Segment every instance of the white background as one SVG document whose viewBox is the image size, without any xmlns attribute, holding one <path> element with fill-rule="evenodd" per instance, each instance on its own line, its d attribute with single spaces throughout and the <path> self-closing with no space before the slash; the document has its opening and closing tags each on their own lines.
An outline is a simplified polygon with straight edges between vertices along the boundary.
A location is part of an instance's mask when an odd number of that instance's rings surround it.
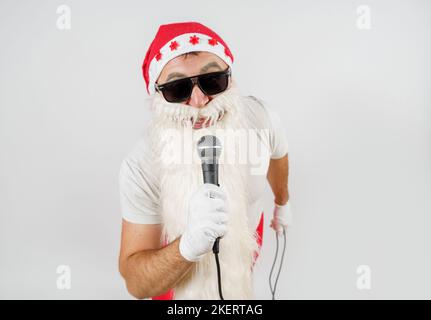
<svg viewBox="0 0 431 320">
<path fill-rule="evenodd" d="M 318 298 L 372 299 L 381 298 L 431 298 L 430 218 L 431 208 L 431 1 L 421 1 L 230 1 L 24 1 L 0 0 L 0 298 L 47 299 L 131 298 L 117 270 L 121 217 L 118 190 L 119 164 L 141 135 L 149 114 L 143 105 L 146 93 L 140 67 L 148 46 L 160 24 L 183 21 L 198 21 L 207 25 L 224 38 L 235 56 L 233 73 L 242 92 L 266 99 L 284 121 L 289 143 L 291 205 L 296 220 L 288 235 L 288 249 L 277 293 L 279 299 Z M 274 236 L 266 216 L 263 252 L 255 273 L 257 298 L 270 299 L 268 276 L 275 248 Z M 57 290 L 57 265 L 69 265 L 72 273 L 71 290 Z M 71 30 L 58 30 L 56 8 L 63 4 L 71 6 Z M 361 264 L 371 267 L 371 290 L 358 290 L 356 270 Z M 367 4 L 371 11 L 371 30 L 359 29 L 357 7 Z M 265 207 L 272 211 L 272 197 L 268 186 Z"/>
</svg>

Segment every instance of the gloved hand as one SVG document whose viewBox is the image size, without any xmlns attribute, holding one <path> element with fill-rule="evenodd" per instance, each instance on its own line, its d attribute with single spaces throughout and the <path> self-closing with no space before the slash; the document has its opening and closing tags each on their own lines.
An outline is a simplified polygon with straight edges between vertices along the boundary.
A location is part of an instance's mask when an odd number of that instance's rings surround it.
<svg viewBox="0 0 431 320">
<path fill-rule="evenodd" d="M 283 230 L 292 224 L 292 218 L 289 206 L 289 202 L 288 202 L 284 205 L 278 205 L 278 204 L 274 202 L 274 206 L 273 217 L 271 221 L 270 227 L 274 229 L 277 233 L 279 235 L 283 234 Z"/>
<path fill-rule="evenodd" d="M 180 240 L 179 247 L 180 254 L 187 260 L 194 262 L 199 260 L 204 254 L 212 250 L 213 245 L 217 237 L 222 237 L 227 234 L 228 212 L 229 214 L 226 194 L 222 188 L 215 185 L 206 183 L 200 186 L 198 190 L 193 194 L 190 200 L 187 227 Z"/>
</svg>

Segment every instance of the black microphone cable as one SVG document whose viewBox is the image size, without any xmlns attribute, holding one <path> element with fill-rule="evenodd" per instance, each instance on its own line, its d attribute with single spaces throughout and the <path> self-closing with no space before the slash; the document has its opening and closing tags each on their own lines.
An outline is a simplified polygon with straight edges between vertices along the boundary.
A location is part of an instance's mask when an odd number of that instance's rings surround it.
<svg viewBox="0 0 431 320">
<path fill-rule="evenodd" d="M 219 253 L 219 243 L 220 237 L 218 237 L 215 241 L 213 247 L 213 252 L 215 256 L 217 271 L 218 284 L 218 288 L 220 299 L 220 300 L 224 300 L 222 292 L 221 275 L 219 259 L 218 255 Z"/>
</svg>

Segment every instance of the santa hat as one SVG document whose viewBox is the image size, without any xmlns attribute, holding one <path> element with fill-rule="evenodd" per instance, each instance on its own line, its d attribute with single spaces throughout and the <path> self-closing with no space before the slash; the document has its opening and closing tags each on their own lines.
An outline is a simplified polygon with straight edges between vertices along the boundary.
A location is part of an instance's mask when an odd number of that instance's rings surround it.
<svg viewBox="0 0 431 320">
<path fill-rule="evenodd" d="M 147 52 L 142 67 L 143 75 L 145 80 L 148 93 L 151 94 L 155 93 L 154 85 L 164 66 L 172 59 L 185 53 L 197 51 L 204 51 L 214 53 L 231 67 L 234 59 L 232 54 L 225 42 L 213 31 L 207 27 L 197 22 L 183 22 L 181 23 L 176 23 L 161 25 L 158 30 L 156 35 Z"/>
</svg>

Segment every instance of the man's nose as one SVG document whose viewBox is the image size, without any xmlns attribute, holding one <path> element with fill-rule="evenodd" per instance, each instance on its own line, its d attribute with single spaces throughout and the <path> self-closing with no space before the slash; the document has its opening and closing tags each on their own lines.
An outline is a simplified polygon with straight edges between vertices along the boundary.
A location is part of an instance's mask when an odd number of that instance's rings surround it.
<svg viewBox="0 0 431 320">
<path fill-rule="evenodd" d="M 188 102 L 189 105 L 197 108 L 201 108 L 205 106 L 208 102 L 209 100 L 208 96 L 203 93 L 200 89 L 198 85 L 196 85 L 198 84 L 194 85 L 192 93 L 190 98 Z"/>
</svg>

